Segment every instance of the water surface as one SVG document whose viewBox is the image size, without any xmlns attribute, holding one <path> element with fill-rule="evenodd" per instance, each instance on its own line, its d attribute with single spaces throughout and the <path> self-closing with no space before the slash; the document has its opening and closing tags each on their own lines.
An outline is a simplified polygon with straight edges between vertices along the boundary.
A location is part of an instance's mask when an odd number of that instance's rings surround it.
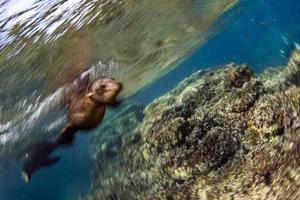
<svg viewBox="0 0 300 200">
<path fill-rule="evenodd" d="M 80 135 L 72 148 L 55 152 L 63 155 L 63 159 L 52 168 L 44 169 L 37 173 L 27 186 L 20 178 L 21 161 L 19 160 L 25 148 L 34 141 L 57 134 L 65 123 L 65 113 L 58 105 L 61 88 L 77 74 L 91 68 L 92 78 L 103 74 L 113 76 L 125 83 L 124 99 L 134 94 L 132 98 L 143 103 L 149 103 L 156 97 L 162 95 L 185 77 L 197 70 L 233 62 L 250 64 L 257 73 L 268 67 L 284 65 L 291 50 L 298 47 L 300 42 L 299 2 L 295 0 L 284 2 L 277 0 L 258 0 L 250 3 L 246 1 L 241 2 L 229 0 L 163 1 L 136 1 L 132 0 L 116 1 L 28 1 L 16 4 L 16 1 L 6 1 L 2 3 L 0 13 L 0 43 L 1 47 L 0 62 L 0 170 L 0 198 L 5 200 L 30 199 L 72 199 L 88 191 L 90 184 L 89 144 L 87 135 Z M 166 76 L 161 76 L 170 71 Z"/>
</svg>

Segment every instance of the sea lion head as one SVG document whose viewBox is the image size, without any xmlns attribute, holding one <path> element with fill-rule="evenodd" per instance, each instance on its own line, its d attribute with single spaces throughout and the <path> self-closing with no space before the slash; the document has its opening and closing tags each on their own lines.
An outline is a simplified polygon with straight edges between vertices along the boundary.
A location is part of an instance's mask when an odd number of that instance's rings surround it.
<svg viewBox="0 0 300 200">
<path fill-rule="evenodd" d="M 118 82 L 112 78 L 108 78 L 104 77 L 106 78 L 101 78 L 96 80 L 91 83 L 88 89 L 88 92 L 87 97 L 91 98 L 98 103 L 107 104 L 113 104 L 116 100 L 117 95 L 119 94 L 122 89 L 122 84 Z"/>
</svg>

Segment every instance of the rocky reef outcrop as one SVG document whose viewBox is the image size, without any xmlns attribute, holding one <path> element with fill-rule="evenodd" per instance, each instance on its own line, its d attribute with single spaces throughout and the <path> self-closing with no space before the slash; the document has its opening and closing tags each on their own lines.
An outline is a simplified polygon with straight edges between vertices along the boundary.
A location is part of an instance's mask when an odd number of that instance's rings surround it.
<svg viewBox="0 0 300 200">
<path fill-rule="evenodd" d="M 222 200 L 229 199 L 300 199 L 300 101 L 299 74 L 300 52 L 295 50 L 286 67 L 271 69 L 260 75 L 254 74 L 247 65 L 241 65 L 229 64 L 216 69 L 200 71 L 183 80 L 178 86 L 146 107 L 142 105 L 132 105 L 119 114 L 110 124 L 104 125 L 100 132 L 93 139 L 92 155 L 94 166 L 94 178 L 90 194 L 84 199 L 198 199 L 203 200 L 218 199 Z"/>
</svg>

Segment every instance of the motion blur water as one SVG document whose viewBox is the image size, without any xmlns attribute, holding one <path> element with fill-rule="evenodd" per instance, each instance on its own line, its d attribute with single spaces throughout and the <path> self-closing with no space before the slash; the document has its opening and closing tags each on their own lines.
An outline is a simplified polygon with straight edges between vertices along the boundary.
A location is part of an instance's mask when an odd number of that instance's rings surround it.
<svg viewBox="0 0 300 200">
<path fill-rule="evenodd" d="M 150 82 L 175 67 L 189 53 L 196 47 L 201 45 L 210 37 L 219 32 L 230 17 L 218 18 L 239 2 L 235 0 L 216 0 L 212 1 L 202 0 L 192 2 L 174 1 L 109 1 L 79 1 L 69 0 L 47 1 L 42 0 L 38 1 L 5 1 L 1 3 L 0 22 L 1 31 L 0 82 L 1 86 L 0 95 L 1 109 L 0 122 L 0 159 L 1 169 L 6 168 L 14 174 L 12 181 L 5 181 L 1 191 L 2 196 L 9 199 L 20 198 L 41 198 L 40 196 L 32 197 L 29 189 L 13 195 L 8 191 L 23 187 L 19 179 L 19 169 L 14 162 L 22 157 L 26 148 L 34 142 L 50 136 L 56 135 L 65 123 L 64 111 L 58 106 L 63 86 L 84 71 L 90 68 L 92 76 L 110 75 L 123 82 L 125 86 L 123 97 L 129 96 Z M 6 170 L 0 170 L 4 176 L 2 180 L 7 180 L 12 177 L 7 175 Z M 60 176 L 58 182 L 63 183 L 66 178 Z M 32 187 L 39 183 L 32 181 Z M 86 153 L 87 149 L 82 147 L 82 151 Z M 61 168 L 67 167 L 60 164 Z M 69 184 L 73 181 L 69 180 Z M 58 188 L 66 188 L 62 186 Z"/>
<path fill-rule="evenodd" d="M 14 152 L 14 146 L 30 142 L 27 137 L 45 137 L 42 135 L 49 135 L 53 127 L 60 128 L 64 120 L 57 106 L 61 92 L 60 88 L 80 73 L 91 67 L 94 76 L 110 75 L 124 83 L 123 97 L 130 96 L 145 85 L 177 66 L 180 61 L 196 47 L 204 43 L 207 39 L 220 31 L 233 14 L 223 18 L 223 14 L 236 4 L 238 0 L 216 0 L 212 1 L 202 0 L 190 2 L 174 1 L 125 1 L 62 1 L 41 1 L 15 5 L 14 1 L 3 2 L 0 27 L 2 27 L 1 38 L 2 42 L 0 63 L 1 67 L 0 77 L 0 84 L 5 86 L 0 90 L 1 112 L 1 139 L 0 154 L 9 153 L 19 154 L 21 152 Z"/>
<path fill-rule="evenodd" d="M 229 0 L 165 1 L 89 1 L 64 0 L 62 1 L 25 1 L 21 3 L 16 1 L 6 1 L 2 3 L 0 11 L 0 43 L 1 47 L 0 62 L 0 170 L 0 199 L 10 200 L 19 199 L 48 199 L 71 199 L 87 191 L 89 186 L 89 174 L 88 143 L 86 137 L 79 137 L 73 149 L 62 151 L 64 158 L 56 167 L 38 172 L 31 185 L 24 185 L 19 176 L 20 162 L 15 162 L 29 144 L 48 136 L 57 134 L 65 122 L 64 111 L 59 108 L 60 87 L 79 73 L 91 67 L 91 73 L 93 77 L 105 74 L 111 75 L 125 83 L 124 97 L 128 97 L 149 83 L 177 66 L 181 61 L 185 60 L 181 65 L 170 73 L 139 92 L 132 98 L 147 103 L 166 92 L 182 79 L 194 71 L 204 68 L 232 62 L 249 63 L 257 73 L 270 66 L 280 66 L 286 62 L 290 51 L 300 45 L 300 25 L 298 21 L 300 6 L 297 0 L 282 3 L 278 0 L 257 0 L 250 3 L 237 4 L 238 1 Z M 209 39 L 208 43 L 194 51 L 196 47 L 203 45 Z M 223 13 L 233 8 L 231 12 Z"/>
</svg>

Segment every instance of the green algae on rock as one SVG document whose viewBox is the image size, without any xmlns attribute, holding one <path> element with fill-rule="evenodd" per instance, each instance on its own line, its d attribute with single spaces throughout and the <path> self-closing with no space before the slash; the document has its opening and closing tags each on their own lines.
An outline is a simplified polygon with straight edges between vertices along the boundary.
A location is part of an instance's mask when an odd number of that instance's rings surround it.
<svg viewBox="0 0 300 200">
<path fill-rule="evenodd" d="M 118 146 L 110 145 L 105 141 L 105 137 L 100 135 L 94 138 L 92 154 L 96 166 L 101 164 L 101 170 L 94 169 L 94 178 L 91 192 L 86 199 L 227 199 L 299 199 L 300 195 L 299 187 L 300 181 L 299 165 L 300 161 L 300 134 L 299 130 L 300 118 L 300 93 L 299 82 L 291 76 L 299 70 L 299 51 L 294 51 L 289 63 L 285 68 L 280 68 L 271 80 L 275 86 L 286 75 L 294 81 L 280 87 L 270 89 L 266 75 L 257 75 L 251 72 L 248 66 L 231 64 L 215 69 L 197 72 L 184 80 L 176 87 L 165 95 L 155 100 L 145 108 L 141 116 L 141 107 L 130 112 L 125 112 L 117 118 L 118 124 L 108 125 L 100 131 L 106 136 L 114 137 L 117 133 Z M 133 125 L 128 128 L 128 124 L 124 122 L 129 120 L 134 121 Z M 106 153 L 113 150 L 117 159 Z M 126 134 L 120 134 L 120 130 L 126 130 Z M 137 112 L 140 117 L 137 121 Z"/>
</svg>

